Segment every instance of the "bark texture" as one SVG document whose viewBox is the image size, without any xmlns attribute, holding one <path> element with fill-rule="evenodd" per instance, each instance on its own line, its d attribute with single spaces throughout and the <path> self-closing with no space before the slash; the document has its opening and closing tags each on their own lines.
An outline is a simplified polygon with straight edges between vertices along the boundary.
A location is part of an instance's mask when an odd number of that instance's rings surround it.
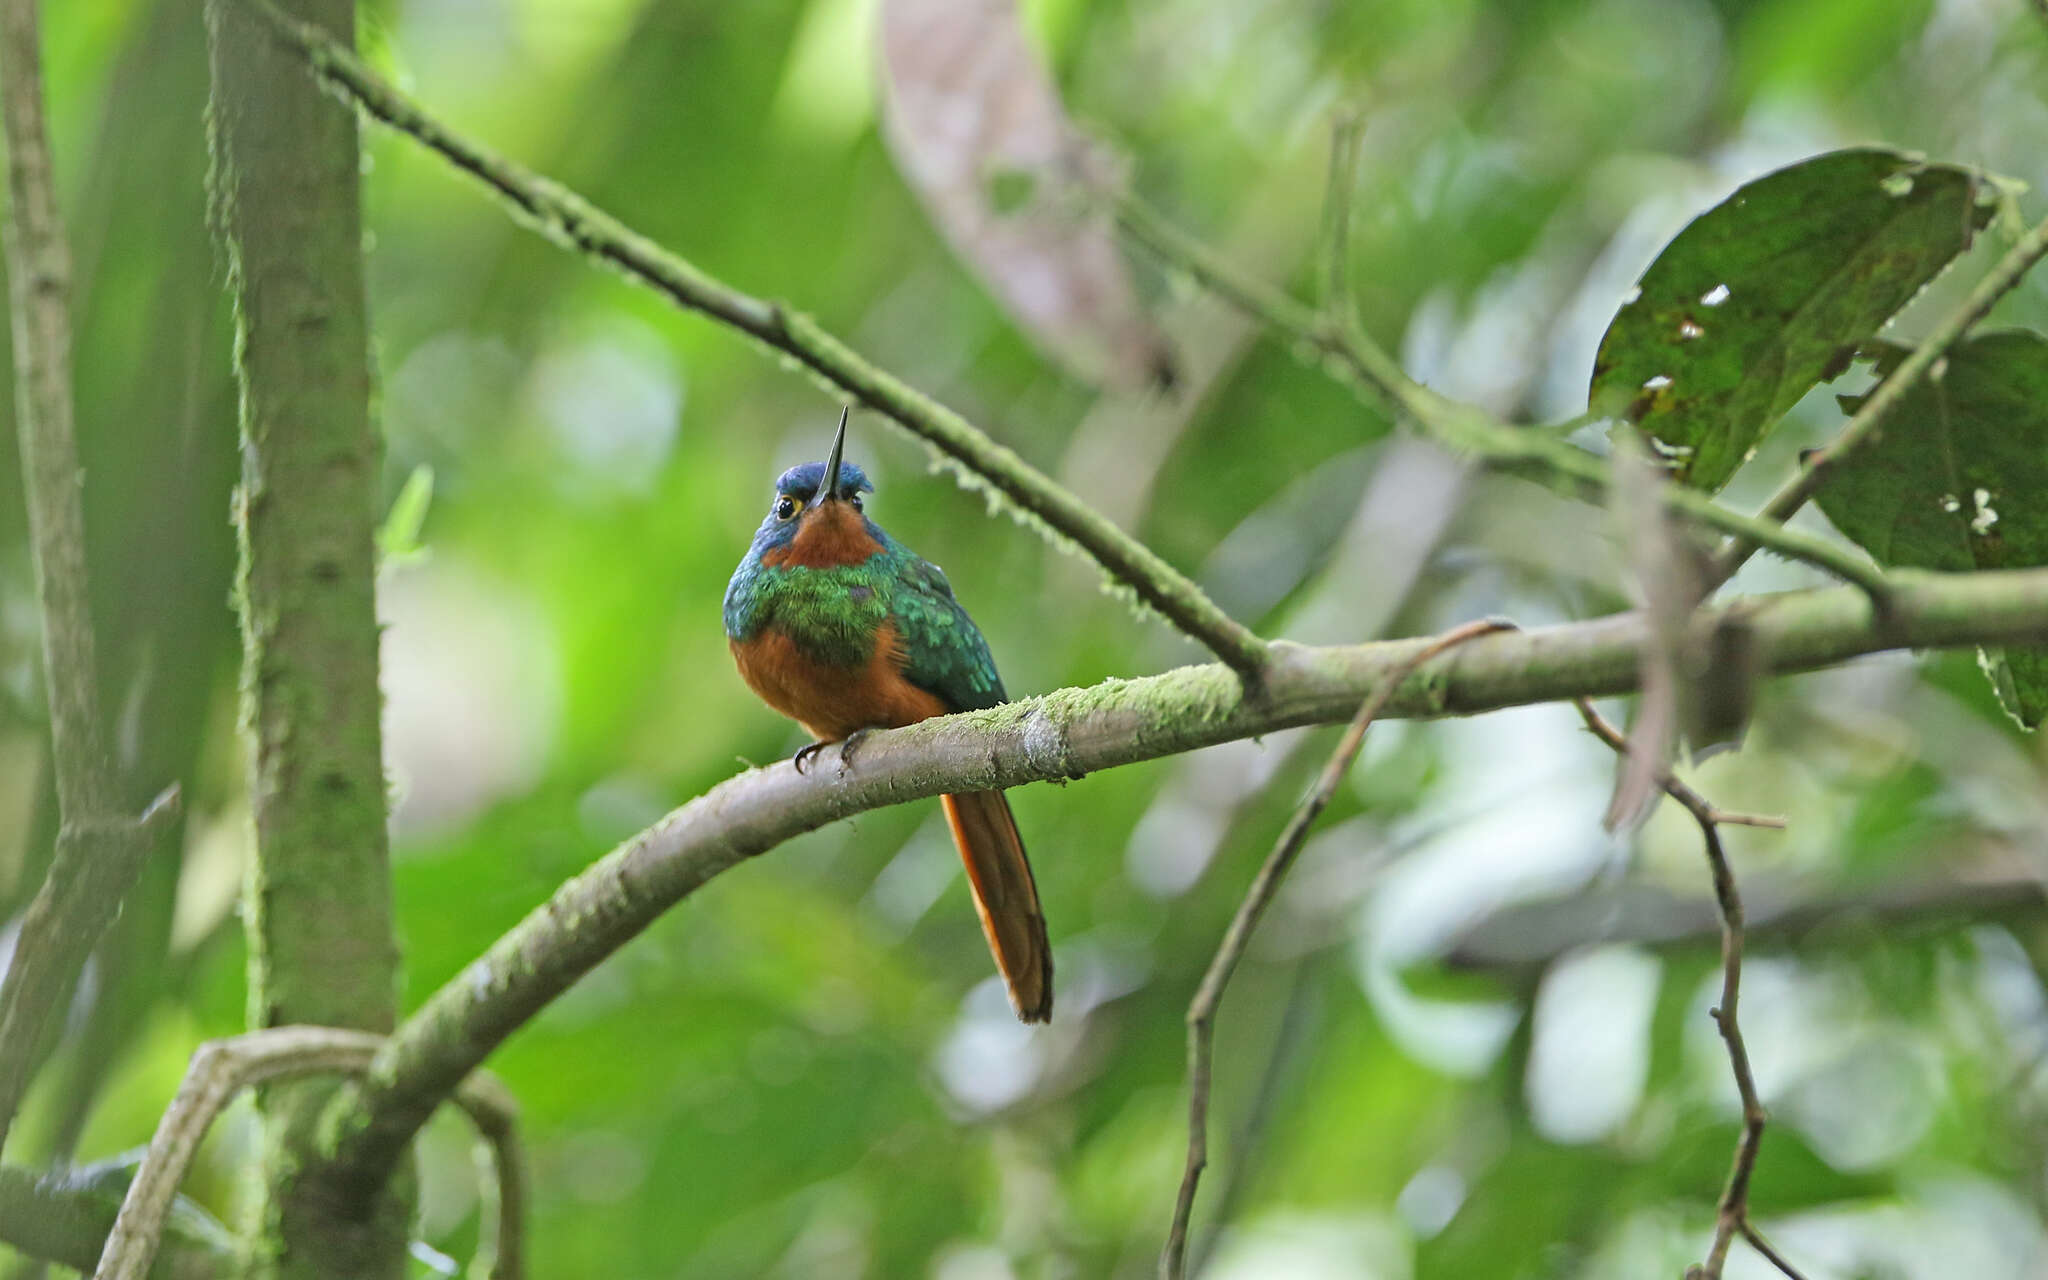
<svg viewBox="0 0 2048 1280">
<path fill-rule="evenodd" d="M 296 1023 L 388 1032 L 396 1014 L 398 959 L 393 933 L 379 717 L 373 535 L 377 445 L 370 419 L 370 384 L 360 228 L 358 140 L 354 114 L 325 95 L 240 0 L 209 0 L 215 202 L 237 306 L 236 357 L 241 383 L 242 478 L 235 513 L 241 554 L 237 595 L 244 640 L 243 721 L 249 744 L 256 847 L 246 905 L 250 945 L 250 1024 L 258 1029 Z M 407 1213 L 403 1194 L 345 1195 L 315 1175 L 320 1159 L 317 1116 L 336 1085 L 323 1081 L 273 1085 L 261 1095 L 267 1138 L 262 1201 L 254 1221 L 256 1274 L 295 1277 L 397 1277 L 403 1272 Z M 282 9 L 352 43 L 353 0 L 287 0 Z"/>
</svg>

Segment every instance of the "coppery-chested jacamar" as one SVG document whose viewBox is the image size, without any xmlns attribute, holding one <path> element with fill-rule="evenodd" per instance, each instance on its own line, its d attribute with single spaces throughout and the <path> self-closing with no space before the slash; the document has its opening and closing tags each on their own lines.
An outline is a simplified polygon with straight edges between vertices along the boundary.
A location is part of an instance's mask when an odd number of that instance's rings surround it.
<svg viewBox="0 0 2048 1280">
<path fill-rule="evenodd" d="M 826 743 L 854 739 L 866 729 L 907 725 L 936 715 L 985 708 L 1007 700 L 985 639 L 956 598 L 943 572 L 894 540 L 863 513 L 861 493 L 873 489 L 858 466 L 842 460 L 847 417 L 843 411 L 828 459 L 791 467 L 777 479 L 770 509 L 727 587 L 723 613 L 729 644 L 743 679 L 771 707 L 797 721 L 818 740 L 797 753 L 798 769 Z M 1017 1013 L 1026 1023 L 1048 1020 L 1052 1002 L 1050 945 L 1031 869 L 1003 792 L 989 791 L 942 796 L 986 937 Z"/>
</svg>

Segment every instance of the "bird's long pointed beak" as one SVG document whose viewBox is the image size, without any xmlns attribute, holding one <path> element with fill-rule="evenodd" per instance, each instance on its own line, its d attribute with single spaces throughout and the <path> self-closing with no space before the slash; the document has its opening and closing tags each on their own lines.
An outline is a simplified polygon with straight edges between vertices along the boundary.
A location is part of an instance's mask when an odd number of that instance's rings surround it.
<svg viewBox="0 0 2048 1280">
<path fill-rule="evenodd" d="M 841 418 L 826 462 L 822 481 L 807 504 L 807 508 L 816 508 L 829 498 L 837 498 L 844 442 L 850 407 L 842 406 Z"/>
</svg>

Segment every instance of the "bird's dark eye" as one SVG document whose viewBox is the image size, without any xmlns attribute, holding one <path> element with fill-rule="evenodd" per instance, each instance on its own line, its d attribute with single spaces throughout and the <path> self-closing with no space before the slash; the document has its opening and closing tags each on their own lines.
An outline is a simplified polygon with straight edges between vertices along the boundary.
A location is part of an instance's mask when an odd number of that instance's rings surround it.
<svg viewBox="0 0 2048 1280">
<path fill-rule="evenodd" d="M 773 509 L 773 513 L 778 520 L 786 521 L 793 518 L 799 510 L 799 505 L 791 496 L 783 495 L 776 500 Z"/>
<path fill-rule="evenodd" d="M 849 496 L 847 499 L 853 509 L 858 510 L 862 509 L 863 501 L 860 494 L 856 493 Z"/>
</svg>

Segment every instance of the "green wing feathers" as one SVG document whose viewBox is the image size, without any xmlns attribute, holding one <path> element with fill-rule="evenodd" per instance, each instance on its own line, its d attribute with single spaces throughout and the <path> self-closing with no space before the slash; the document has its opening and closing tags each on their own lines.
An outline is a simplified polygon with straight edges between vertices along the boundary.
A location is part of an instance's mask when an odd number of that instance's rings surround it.
<svg viewBox="0 0 2048 1280">
<path fill-rule="evenodd" d="M 942 569 L 905 551 L 905 561 L 896 574 L 892 613 L 906 654 L 905 677 L 940 698 L 951 711 L 977 710 L 1006 702 L 1006 694 L 984 637 L 955 597 Z"/>
<path fill-rule="evenodd" d="M 1047 1022 L 1052 1008 L 1052 953 L 1033 875 L 1007 800 L 1000 791 L 944 795 L 944 807 L 962 858 L 984 934 L 1018 1016 L 1025 1022 Z M 906 653 L 905 677 L 956 711 L 980 709 L 1006 701 L 1006 694 L 983 636 L 954 596 L 942 569 L 903 551 L 891 610 Z"/>
</svg>

